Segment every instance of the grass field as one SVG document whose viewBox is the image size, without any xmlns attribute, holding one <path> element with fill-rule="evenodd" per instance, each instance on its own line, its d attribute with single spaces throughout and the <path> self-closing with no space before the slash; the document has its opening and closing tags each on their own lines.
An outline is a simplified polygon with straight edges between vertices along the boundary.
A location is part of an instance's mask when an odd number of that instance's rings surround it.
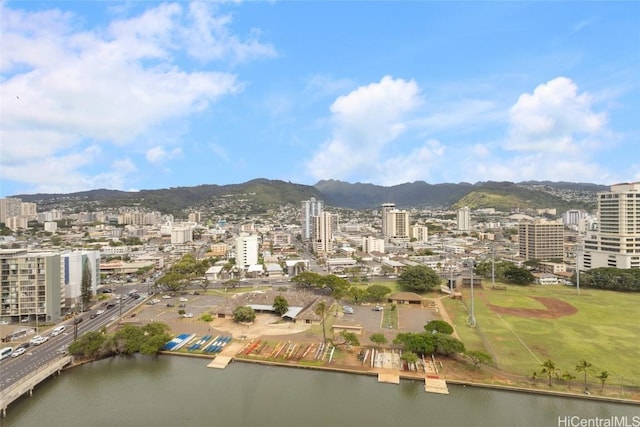
<svg viewBox="0 0 640 427">
<path fill-rule="evenodd" d="M 506 372 L 528 376 L 534 371 L 539 371 L 541 363 L 548 359 L 554 360 L 560 375 L 566 371 L 577 376 L 576 383 L 580 383 L 583 374 L 575 372 L 575 367 L 582 358 L 593 364 L 588 373 L 588 382 L 599 383 L 595 376 L 604 371 L 609 372 L 608 385 L 620 384 L 640 386 L 640 323 L 637 318 L 640 305 L 640 294 L 584 289 L 578 295 L 575 288 L 563 286 L 532 286 L 524 287 L 507 285 L 507 290 L 475 289 L 474 296 L 477 329 L 466 326 L 466 320 L 470 306 L 470 289 L 463 290 L 463 301 L 445 298 L 444 303 L 460 337 L 469 349 L 484 349 L 493 356 L 496 366 Z M 542 318 L 527 310 L 547 310 L 546 306 L 533 297 L 553 298 L 569 304 L 577 309 L 576 313 L 555 318 Z M 488 305 L 523 309 L 520 314 L 498 313 Z"/>
</svg>

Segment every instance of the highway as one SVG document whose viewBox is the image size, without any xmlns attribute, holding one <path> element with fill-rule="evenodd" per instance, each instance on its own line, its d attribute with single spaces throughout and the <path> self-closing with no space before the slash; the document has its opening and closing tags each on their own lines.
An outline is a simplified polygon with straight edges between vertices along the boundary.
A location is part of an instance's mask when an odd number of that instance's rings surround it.
<svg viewBox="0 0 640 427">
<path fill-rule="evenodd" d="M 52 326 L 47 334 L 40 334 L 44 336 L 49 336 L 48 340 L 42 344 L 29 346 L 24 354 L 14 358 L 10 357 L 0 361 L 0 390 L 4 390 L 18 382 L 23 378 L 54 360 L 63 356 L 66 352 L 67 347 L 73 342 L 75 333 L 79 337 L 85 332 L 98 330 L 102 327 L 118 321 L 121 313 L 125 314 L 129 310 L 142 302 L 144 298 L 137 299 L 124 297 L 121 307 L 114 298 L 115 307 L 108 309 L 100 303 L 91 310 L 83 313 L 77 317 L 83 320 L 79 323 L 74 325 L 74 318 Z M 50 332 L 57 326 L 65 325 L 66 330 L 57 336 L 51 336 Z M 12 343 L 2 343 L 2 347 L 9 346 L 16 348 L 20 343 L 17 342 Z M 99 310 L 105 311 L 93 319 L 89 318 Z M 33 338 L 30 335 L 27 339 Z"/>
</svg>

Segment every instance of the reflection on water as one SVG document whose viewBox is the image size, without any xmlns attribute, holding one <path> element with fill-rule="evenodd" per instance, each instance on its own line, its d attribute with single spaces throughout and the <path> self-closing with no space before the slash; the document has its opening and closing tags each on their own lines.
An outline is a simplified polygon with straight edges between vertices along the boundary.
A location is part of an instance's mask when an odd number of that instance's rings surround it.
<svg viewBox="0 0 640 427">
<path fill-rule="evenodd" d="M 349 426 L 558 426 L 558 416 L 600 417 L 640 415 L 640 407 L 469 387 L 450 386 L 451 395 L 426 394 L 423 382 L 403 380 L 399 385 L 377 383 L 376 377 L 288 368 L 270 367 L 235 362 L 223 370 L 206 368 L 207 360 L 171 356 L 149 357 L 136 356 L 128 358 L 113 358 L 72 369 L 38 387 L 31 398 L 22 399 L 11 406 L 1 427 L 24 426 L 133 426 L 137 427 L 190 426 Z"/>
</svg>

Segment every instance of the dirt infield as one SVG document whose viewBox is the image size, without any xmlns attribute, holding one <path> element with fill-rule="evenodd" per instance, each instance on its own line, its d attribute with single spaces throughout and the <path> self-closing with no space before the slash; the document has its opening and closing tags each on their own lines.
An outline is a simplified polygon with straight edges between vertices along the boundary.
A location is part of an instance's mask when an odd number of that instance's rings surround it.
<svg viewBox="0 0 640 427">
<path fill-rule="evenodd" d="M 575 314 L 578 310 L 572 305 L 559 299 L 547 297 L 532 297 L 546 307 L 546 309 L 540 309 L 522 308 L 498 306 L 490 304 L 486 304 L 493 312 L 497 313 L 529 318 L 554 319 Z"/>
</svg>

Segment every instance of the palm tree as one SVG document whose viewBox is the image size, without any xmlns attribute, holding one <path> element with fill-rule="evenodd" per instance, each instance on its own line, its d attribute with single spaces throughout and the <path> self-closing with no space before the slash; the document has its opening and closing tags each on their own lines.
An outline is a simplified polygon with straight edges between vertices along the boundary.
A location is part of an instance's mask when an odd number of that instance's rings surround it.
<svg viewBox="0 0 640 427">
<path fill-rule="evenodd" d="M 607 371 L 602 371 L 597 377 L 601 382 L 601 392 L 603 391 L 604 385 L 609 375 Z"/>
<path fill-rule="evenodd" d="M 542 366 L 541 373 L 546 373 L 548 377 L 548 385 L 550 386 L 552 385 L 551 381 L 552 377 L 556 374 L 557 368 L 555 364 L 552 360 L 548 359 L 546 361 L 542 363 L 541 368 Z"/>
<path fill-rule="evenodd" d="M 587 361 L 583 359 L 579 361 L 579 362 L 575 369 L 578 372 L 584 372 L 584 387 L 586 391 L 587 389 L 587 372 L 589 368 L 591 368 L 592 364 Z"/>
<path fill-rule="evenodd" d="M 320 301 L 316 307 L 315 312 L 317 315 L 321 316 L 322 320 L 322 322 L 323 342 L 326 342 L 325 320 L 325 315 L 328 307 L 326 303 L 324 300 Z"/>
<path fill-rule="evenodd" d="M 567 371 L 565 371 L 562 375 L 562 379 L 566 381 L 567 381 L 568 387 L 571 388 L 571 381 L 576 378 L 576 377 L 569 372 Z"/>
</svg>

